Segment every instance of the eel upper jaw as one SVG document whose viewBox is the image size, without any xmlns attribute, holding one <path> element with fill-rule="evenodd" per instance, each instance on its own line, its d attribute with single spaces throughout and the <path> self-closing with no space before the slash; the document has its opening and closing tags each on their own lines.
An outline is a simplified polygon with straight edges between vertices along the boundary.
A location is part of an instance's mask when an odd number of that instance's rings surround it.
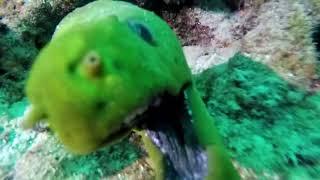
<svg viewBox="0 0 320 180">
<path fill-rule="evenodd" d="M 161 105 L 161 98 L 157 97 L 152 100 L 149 104 L 141 106 L 137 108 L 126 116 L 123 120 L 118 129 L 110 134 L 101 142 L 101 146 L 107 145 L 110 144 L 116 140 L 120 139 L 126 135 L 135 127 L 137 127 L 142 124 L 142 123 L 147 117 L 148 111 L 150 107 L 157 107 Z M 24 129 L 27 129 L 35 127 L 41 120 L 46 119 L 45 113 L 36 107 L 32 105 L 26 110 L 24 117 L 25 115 L 25 118 L 21 125 Z"/>
</svg>

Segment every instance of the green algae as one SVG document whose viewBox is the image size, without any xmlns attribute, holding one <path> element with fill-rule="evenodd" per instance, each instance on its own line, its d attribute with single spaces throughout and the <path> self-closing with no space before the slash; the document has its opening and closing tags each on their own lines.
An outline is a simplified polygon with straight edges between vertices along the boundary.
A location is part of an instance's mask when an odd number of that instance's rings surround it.
<svg viewBox="0 0 320 180">
<path fill-rule="evenodd" d="M 246 167 L 251 168 L 258 172 L 276 172 L 284 176 L 290 176 L 294 171 L 293 169 L 298 168 L 309 177 L 313 178 L 315 168 L 320 164 L 320 95 L 311 93 L 293 86 L 287 82 L 265 65 L 253 61 L 249 58 L 239 54 L 237 54 L 226 63 L 210 69 L 195 77 L 196 83 L 209 110 L 211 115 L 215 117 L 215 122 L 225 140 L 225 143 L 233 157 Z"/>
<path fill-rule="evenodd" d="M 0 126 L 0 134 L 4 132 L 4 127 Z"/>
<path fill-rule="evenodd" d="M 26 98 L 23 98 L 23 99 L 14 103 L 10 105 L 9 106 L 8 110 L 7 111 L 8 115 L 10 118 L 11 119 L 18 118 L 16 117 L 21 117 L 24 113 L 25 110 L 29 103 L 28 102 Z"/>
<path fill-rule="evenodd" d="M 122 142 L 114 145 L 110 147 L 104 148 L 89 155 L 74 155 L 64 158 L 59 164 L 59 172 L 55 175 L 61 178 L 68 178 L 82 176 L 87 178 L 85 179 L 95 179 L 116 174 L 121 170 L 130 165 L 142 156 L 141 155 L 139 148 L 126 140 Z"/>
<path fill-rule="evenodd" d="M 18 101 L 12 102 L 8 101 L 6 96 L 8 96 L 9 95 L 4 92 L 7 91 L 0 88 L 0 117 L 4 116 L 8 116 L 9 119 L 13 119 L 22 116 L 28 104 L 28 102 L 26 98 L 23 98 Z"/>
</svg>

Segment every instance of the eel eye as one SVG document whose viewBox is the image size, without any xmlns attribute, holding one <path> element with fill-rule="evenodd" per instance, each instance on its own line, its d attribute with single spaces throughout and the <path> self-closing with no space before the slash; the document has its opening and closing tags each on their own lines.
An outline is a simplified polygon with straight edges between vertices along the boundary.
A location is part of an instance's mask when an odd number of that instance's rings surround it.
<svg viewBox="0 0 320 180">
<path fill-rule="evenodd" d="M 127 22 L 130 29 L 138 35 L 145 41 L 149 44 L 153 46 L 156 46 L 156 43 L 149 29 L 148 28 L 148 27 L 141 23 L 133 20 L 130 20 Z"/>
<path fill-rule="evenodd" d="M 102 73 L 102 64 L 100 56 L 95 52 L 93 51 L 91 51 L 83 58 L 82 63 L 84 73 L 90 77 L 99 77 Z"/>
</svg>

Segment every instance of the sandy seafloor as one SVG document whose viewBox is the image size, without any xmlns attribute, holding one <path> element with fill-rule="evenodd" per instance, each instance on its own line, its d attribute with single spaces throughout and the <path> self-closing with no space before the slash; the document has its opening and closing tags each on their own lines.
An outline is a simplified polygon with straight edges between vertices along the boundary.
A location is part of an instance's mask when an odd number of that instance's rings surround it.
<svg viewBox="0 0 320 180">
<path fill-rule="evenodd" d="M 21 130 L 20 125 L 23 118 L 23 113 L 29 104 L 23 93 L 24 81 L 33 59 L 50 37 L 55 26 L 64 15 L 76 6 L 84 4 L 90 1 L 36 0 L 0 0 L 0 150 L 0 179 L 148 179 L 152 179 L 153 171 L 145 160 L 146 155 L 140 146 L 138 137 L 134 135 L 118 144 L 86 156 L 76 156 L 67 152 L 45 125 L 40 125 L 36 128 L 31 130 Z M 182 8 L 179 12 L 162 11 L 162 16 L 173 28 L 180 37 L 188 63 L 194 74 L 198 74 L 207 69 L 227 62 L 235 53 L 239 52 L 271 68 L 286 82 L 300 90 L 289 92 L 299 92 L 316 96 L 320 86 L 319 75 L 319 60 L 316 45 L 317 40 L 314 36 L 320 28 L 320 0 L 244 0 L 244 6 L 234 11 L 225 10 L 217 10 L 213 3 L 200 6 Z M 263 152 L 241 154 L 237 149 L 230 150 L 234 162 L 237 166 L 243 179 L 320 179 L 320 131 L 309 133 L 316 138 L 310 140 L 311 145 L 309 146 L 309 134 L 300 129 L 292 121 L 291 126 L 283 126 L 288 131 L 267 131 L 263 132 L 251 125 L 246 135 L 239 133 L 239 146 L 255 148 L 270 149 Z M 299 149 L 312 149 L 304 153 L 311 156 L 312 163 L 304 163 L 295 152 Z M 320 104 L 315 101 L 320 99 L 316 97 L 310 109 L 320 122 Z M 276 151 L 274 139 L 279 139 L 279 144 L 286 148 Z M 274 138 L 267 137 L 265 132 L 285 132 L 289 134 L 273 134 Z M 220 127 L 226 141 L 232 140 L 226 130 Z M 254 164 L 255 160 L 262 165 L 257 169 Z M 274 167 L 272 163 L 272 159 L 281 165 Z M 301 139 L 308 139 L 303 143 L 296 143 Z M 261 146 L 251 141 L 263 142 Z M 240 126 L 231 123 L 230 128 Z M 250 156 L 250 158 L 237 158 L 240 156 Z M 256 84 L 265 83 L 260 79 Z M 292 133 L 298 141 L 294 142 Z M 297 122 L 301 119 L 291 118 Z M 247 109 L 242 109 L 245 114 Z M 231 148 L 231 143 L 226 146 Z M 294 158 L 298 159 L 295 164 Z M 304 156 L 303 160 L 308 159 Z"/>
</svg>

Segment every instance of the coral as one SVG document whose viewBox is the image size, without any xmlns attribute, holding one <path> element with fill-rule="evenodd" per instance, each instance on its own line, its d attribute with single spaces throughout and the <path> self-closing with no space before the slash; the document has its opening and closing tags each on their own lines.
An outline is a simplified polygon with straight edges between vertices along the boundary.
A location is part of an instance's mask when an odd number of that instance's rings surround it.
<svg viewBox="0 0 320 180">
<path fill-rule="evenodd" d="M 283 79 L 269 68 L 244 56 L 238 54 L 230 59 L 228 63 L 220 65 L 204 72 L 196 77 L 196 81 L 199 89 L 202 93 L 203 98 L 207 105 L 221 133 L 225 139 L 225 143 L 233 156 L 239 163 L 245 167 L 251 168 L 259 173 L 268 172 L 275 172 L 284 176 L 289 176 L 294 168 L 301 168 L 306 175 L 313 176 L 313 168 L 320 165 L 320 145 L 319 147 L 320 134 L 319 130 L 320 124 L 319 118 L 320 114 L 320 94 L 311 94 L 290 84 Z"/>
</svg>

